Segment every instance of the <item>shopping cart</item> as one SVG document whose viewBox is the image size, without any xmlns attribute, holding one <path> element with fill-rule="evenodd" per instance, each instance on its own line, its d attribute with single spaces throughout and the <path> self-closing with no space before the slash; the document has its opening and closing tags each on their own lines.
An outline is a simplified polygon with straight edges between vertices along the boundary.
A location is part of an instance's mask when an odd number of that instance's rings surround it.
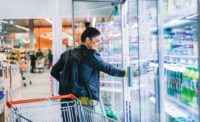
<svg viewBox="0 0 200 122">
<path fill-rule="evenodd" d="M 6 117 L 6 122 L 119 122 L 119 121 L 111 119 L 96 112 L 81 105 L 81 103 L 74 95 L 70 94 L 68 95 L 61 96 L 57 96 L 46 98 L 41 98 L 25 100 L 7 102 L 7 106 L 10 108 L 10 112 L 7 118 Z M 57 99 L 62 99 L 65 98 L 70 99 L 70 101 L 64 102 L 57 101 L 59 100 Z M 64 107 L 60 107 L 63 106 L 64 104 Z"/>
<path fill-rule="evenodd" d="M 31 85 L 32 83 L 30 76 L 30 61 L 26 60 L 26 61 L 21 62 L 20 66 L 20 70 L 23 82 L 23 85 L 26 86 L 29 84 Z"/>
</svg>

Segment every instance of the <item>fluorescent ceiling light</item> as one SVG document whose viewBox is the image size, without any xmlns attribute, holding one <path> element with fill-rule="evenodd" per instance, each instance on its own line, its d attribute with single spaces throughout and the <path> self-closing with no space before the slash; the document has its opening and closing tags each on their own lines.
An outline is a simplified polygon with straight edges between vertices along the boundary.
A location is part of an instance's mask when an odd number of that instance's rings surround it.
<svg viewBox="0 0 200 122">
<path fill-rule="evenodd" d="M 66 36 L 69 40 L 73 40 L 73 39 L 70 35 L 66 35 Z"/>
<path fill-rule="evenodd" d="M 30 29 L 22 26 L 16 25 L 15 24 L 16 27 L 27 31 L 30 31 Z"/>
<path fill-rule="evenodd" d="M 45 20 L 51 24 L 52 24 L 52 20 L 51 20 L 47 18 Z"/>
<path fill-rule="evenodd" d="M 92 27 L 95 27 L 96 23 L 96 19 L 97 18 L 93 17 L 92 22 Z"/>
<path fill-rule="evenodd" d="M 8 24 L 8 22 L 3 20 L 0 21 L 3 23 Z"/>
<path fill-rule="evenodd" d="M 191 15 L 186 17 L 186 19 L 191 19 L 198 16 L 197 12 L 196 14 Z"/>
<path fill-rule="evenodd" d="M 47 36 L 43 35 L 39 36 L 45 39 L 52 40 L 52 39 Z"/>
</svg>

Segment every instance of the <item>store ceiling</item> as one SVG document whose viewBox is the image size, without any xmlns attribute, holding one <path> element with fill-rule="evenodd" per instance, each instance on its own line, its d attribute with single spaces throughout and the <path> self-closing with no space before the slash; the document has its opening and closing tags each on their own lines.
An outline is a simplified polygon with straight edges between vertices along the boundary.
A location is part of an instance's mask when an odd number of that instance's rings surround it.
<svg viewBox="0 0 200 122">
<path fill-rule="evenodd" d="M 105 20 L 110 18 L 110 17 L 113 13 L 113 6 L 111 3 L 107 2 L 98 2 L 98 5 L 97 2 L 75 2 L 74 5 L 75 20 L 75 24 L 79 24 L 79 23 L 88 21 L 92 22 L 93 17 L 95 17 L 97 22 L 105 21 Z M 3 23 L 2 23 L 4 27 L 2 28 L 5 30 L 10 33 L 26 32 L 27 31 L 16 27 L 16 25 L 18 25 L 27 28 L 28 30 L 30 26 L 29 21 L 29 19 L 17 19 L 13 20 L 3 20 L 7 22 L 7 24 Z M 50 23 L 45 19 L 34 19 L 34 27 L 52 27 L 52 24 Z M 71 27 L 72 25 L 72 19 L 70 18 L 66 19 L 63 19 L 62 22 L 63 27 Z"/>
<path fill-rule="evenodd" d="M 3 27 L 3 30 L 6 30 L 6 32 L 13 33 L 18 33 L 25 32 L 27 31 L 16 27 L 16 25 L 17 25 L 27 28 L 28 30 L 30 26 L 29 19 L 18 19 L 16 20 L 2 20 L 8 24 L 2 23 Z M 38 27 L 41 28 L 46 27 L 50 27 L 51 29 L 52 25 L 53 24 L 50 24 L 46 19 L 34 19 L 34 27 Z M 75 24 L 78 24 L 83 23 L 89 20 L 91 23 L 92 19 L 93 18 L 76 18 L 75 20 Z M 72 19 L 63 19 L 62 22 L 63 27 L 71 27 L 72 25 Z M 96 18 L 96 22 L 100 22 L 108 20 L 108 18 Z"/>
</svg>

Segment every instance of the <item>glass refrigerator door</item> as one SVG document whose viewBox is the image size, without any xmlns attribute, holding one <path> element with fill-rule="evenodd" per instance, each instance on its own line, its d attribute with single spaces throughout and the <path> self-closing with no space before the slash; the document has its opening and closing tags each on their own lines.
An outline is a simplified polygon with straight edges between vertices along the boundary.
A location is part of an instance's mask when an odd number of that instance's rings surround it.
<svg viewBox="0 0 200 122">
<path fill-rule="evenodd" d="M 198 55 L 197 30 L 197 0 L 163 0 L 163 5 L 162 5 L 164 17 L 163 24 L 164 33 L 163 37 L 164 45 L 163 43 L 164 53 L 164 81 L 165 91 L 164 98 L 165 104 L 164 102 L 165 114 L 165 121 L 170 122 L 198 122 L 199 120 L 198 104 L 197 97 L 198 92 L 197 89 L 198 86 L 197 83 L 199 80 Z"/>
<path fill-rule="evenodd" d="M 129 49 L 130 65 L 132 68 L 133 73 L 132 76 L 132 82 L 133 84 L 131 90 L 131 99 L 132 121 L 143 122 L 159 122 L 159 114 L 158 107 L 159 103 L 158 90 L 158 71 L 157 67 L 158 59 L 158 50 L 157 43 L 158 38 L 156 29 L 157 27 L 157 0 L 128 0 L 128 29 Z"/>
<path fill-rule="evenodd" d="M 85 21 L 90 22 L 90 26 L 96 27 L 101 33 L 102 38 L 101 43 L 101 47 L 99 50 L 101 56 L 104 61 L 114 65 L 122 68 L 122 51 L 121 47 L 122 43 L 121 20 L 121 11 L 120 6 L 117 2 L 116 4 L 108 2 L 82 2 L 78 1 L 80 2 L 74 2 L 75 25 L 76 43 L 77 45 L 80 44 L 80 37 L 85 28 L 84 25 Z M 106 115 L 107 116 L 112 118 L 116 120 L 122 120 L 123 118 L 123 99 L 122 82 L 122 78 L 110 76 L 106 74 L 101 72 L 100 75 L 100 90 L 101 98 L 99 104 L 95 107 L 96 111 L 97 111 Z"/>
</svg>

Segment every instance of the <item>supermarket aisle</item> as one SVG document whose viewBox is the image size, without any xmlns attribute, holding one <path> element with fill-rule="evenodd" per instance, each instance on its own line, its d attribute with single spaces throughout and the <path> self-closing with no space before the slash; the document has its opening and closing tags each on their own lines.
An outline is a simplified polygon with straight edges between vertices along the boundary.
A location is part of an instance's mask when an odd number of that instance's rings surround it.
<svg viewBox="0 0 200 122">
<path fill-rule="evenodd" d="M 31 74 L 31 79 L 33 84 L 31 85 L 25 86 L 27 87 L 22 87 L 21 92 L 21 98 L 24 99 L 32 98 L 43 97 L 47 97 L 51 95 L 50 92 L 50 73 L 49 73 L 50 71 L 49 70 L 45 70 L 45 72 L 40 74 L 39 73 Z"/>
</svg>

